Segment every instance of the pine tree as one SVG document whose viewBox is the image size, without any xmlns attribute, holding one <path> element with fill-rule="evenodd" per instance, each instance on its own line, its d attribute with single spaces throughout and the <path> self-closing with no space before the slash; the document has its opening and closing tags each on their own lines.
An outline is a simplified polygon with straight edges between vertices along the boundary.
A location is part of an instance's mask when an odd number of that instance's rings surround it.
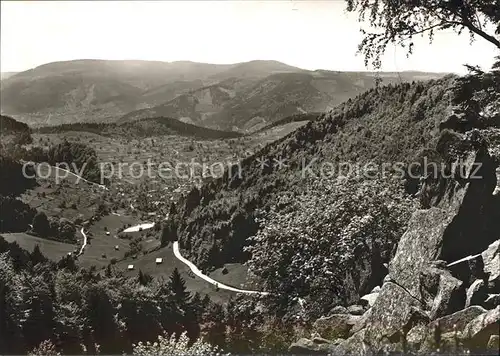
<svg viewBox="0 0 500 356">
<path fill-rule="evenodd" d="M 211 302 L 210 298 L 208 294 L 206 294 L 202 301 L 202 306 L 203 310 L 205 310 L 210 306 Z"/>
<path fill-rule="evenodd" d="M 34 248 L 30 255 L 33 265 L 35 265 L 39 263 L 42 263 L 47 261 L 46 257 L 41 253 L 39 245 L 37 244 Z"/>
<path fill-rule="evenodd" d="M 143 271 L 141 270 L 139 270 L 138 281 L 140 284 L 145 286 L 146 285 L 150 282 L 151 282 L 152 278 L 149 274 L 141 272 Z"/>
<path fill-rule="evenodd" d="M 194 318 L 198 323 L 201 319 L 201 318 L 203 310 L 203 304 L 202 306 L 203 301 L 199 293 L 197 291 L 191 299 L 190 304 L 190 308 L 193 314 Z"/>
<path fill-rule="evenodd" d="M 168 287 L 172 293 L 172 300 L 176 303 L 178 307 L 184 309 L 189 303 L 191 296 L 189 292 L 187 292 L 185 282 L 181 275 L 176 267 L 172 273 L 172 274 L 168 283 Z"/>
<path fill-rule="evenodd" d="M 111 264 L 109 264 L 106 266 L 105 275 L 107 278 L 111 278 L 114 274 L 114 271 Z"/>
</svg>

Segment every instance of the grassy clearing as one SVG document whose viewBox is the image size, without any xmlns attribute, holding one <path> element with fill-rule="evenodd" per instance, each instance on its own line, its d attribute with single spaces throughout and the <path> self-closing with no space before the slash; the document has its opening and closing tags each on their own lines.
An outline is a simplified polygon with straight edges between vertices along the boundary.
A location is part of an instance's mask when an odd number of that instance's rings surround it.
<svg viewBox="0 0 500 356">
<path fill-rule="evenodd" d="M 51 260 L 55 261 L 59 261 L 62 257 L 66 256 L 69 252 L 73 252 L 77 246 L 72 244 L 51 240 L 41 238 L 37 237 L 24 233 L 8 233 L 2 235 L 7 242 L 17 242 L 20 247 L 30 252 L 34 250 L 35 246 L 38 245 L 42 254 Z"/>
<path fill-rule="evenodd" d="M 231 296 L 235 296 L 234 292 L 223 290 L 222 289 L 216 290 L 216 287 L 194 275 L 187 266 L 177 259 L 174 255 L 171 244 L 163 248 L 158 249 L 139 258 L 135 259 L 129 258 L 116 264 L 115 268 L 126 275 L 133 276 L 137 276 L 140 271 L 156 277 L 162 277 L 167 280 L 176 267 L 179 271 L 183 279 L 185 279 L 188 290 L 192 293 L 198 292 L 203 295 L 209 295 L 212 300 L 220 302 L 227 302 Z M 210 277 L 222 283 L 237 287 L 244 287 L 246 279 L 246 267 L 239 264 L 229 264 L 225 267 L 229 270 L 227 274 L 223 274 L 221 268 L 210 273 Z M 155 262 L 156 258 L 163 258 L 163 262 L 157 265 Z M 126 268 L 130 264 L 134 264 L 134 270 L 130 271 Z"/>
<path fill-rule="evenodd" d="M 119 230 L 128 224 L 133 225 L 139 222 L 132 217 L 111 215 L 103 216 L 99 221 L 94 222 L 86 232 L 88 238 L 88 243 L 83 254 L 79 257 L 80 265 L 86 267 L 94 266 L 101 268 L 109 264 L 113 258 L 119 260 L 123 258 L 125 254 L 129 249 L 131 239 L 124 239 L 117 236 Z M 141 233 L 127 234 L 132 238 L 145 235 L 147 231 Z M 115 250 L 116 245 L 119 249 Z"/>
</svg>

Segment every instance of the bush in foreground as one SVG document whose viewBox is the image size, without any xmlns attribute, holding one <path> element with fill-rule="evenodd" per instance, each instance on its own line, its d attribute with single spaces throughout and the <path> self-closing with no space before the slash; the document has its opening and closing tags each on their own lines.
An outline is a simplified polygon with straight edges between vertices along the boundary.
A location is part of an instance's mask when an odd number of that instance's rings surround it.
<svg viewBox="0 0 500 356">
<path fill-rule="evenodd" d="M 133 354 L 140 356 L 165 356 L 169 355 L 176 356 L 219 355 L 221 354 L 217 347 L 215 347 L 205 342 L 200 338 L 196 340 L 193 344 L 189 345 L 189 339 L 186 332 L 183 332 L 177 340 L 175 333 L 170 336 L 166 335 L 158 335 L 158 341 L 154 342 L 148 342 L 145 343 L 141 342 L 133 346 Z"/>
</svg>

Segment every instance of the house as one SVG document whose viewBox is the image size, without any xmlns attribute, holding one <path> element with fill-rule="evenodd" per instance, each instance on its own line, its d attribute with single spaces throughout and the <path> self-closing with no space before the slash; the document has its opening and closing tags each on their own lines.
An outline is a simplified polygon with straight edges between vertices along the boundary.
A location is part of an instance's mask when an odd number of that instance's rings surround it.
<svg viewBox="0 0 500 356">
<path fill-rule="evenodd" d="M 163 262 L 163 258 L 156 258 L 155 262 L 157 265 L 162 263 Z"/>
<path fill-rule="evenodd" d="M 106 233 L 107 236 L 110 236 L 110 232 L 108 230 Z"/>
<path fill-rule="evenodd" d="M 134 270 L 134 266 L 135 265 L 132 264 L 128 265 L 127 269 L 130 271 L 130 270 Z"/>
<path fill-rule="evenodd" d="M 117 251 L 119 250 L 119 245 L 115 245 L 114 249 Z"/>
</svg>

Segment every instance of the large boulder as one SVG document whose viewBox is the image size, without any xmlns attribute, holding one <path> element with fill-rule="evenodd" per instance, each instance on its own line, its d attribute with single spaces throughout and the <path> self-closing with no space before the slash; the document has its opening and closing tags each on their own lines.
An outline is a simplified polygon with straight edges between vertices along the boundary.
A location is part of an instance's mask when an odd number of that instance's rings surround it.
<svg viewBox="0 0 500 356">
<path fill-rule="evenodd" d="M 487 289 L 486 285 L 483 280 L 477 279 L 479 280 L 475 280 L 467 290 L 466 297 L 466 302 L 465 306 L 468 307 L 472 305 L 482 305 L 487 298 Z"/>
<path fill-rule="evenodd" d="M 335 306 L 330 312 L 330 314 L 348 314 L 348 311 L 346 307 L 339 305 L 337 306 Z"/>
<path fill-rule="evenodd" d="M 370 345 L 372 352 L 379 352 L 385 344 L 399 343 L 402 339 L 404 335 L 416 325 L 422 323 L 427 324 L 429 321 L 428 317 L 423 310 L 421 301 L 411 295 L 402 287 L 392 282 L 384 283 L 379 297 L 375 303 L 365 324 L 364 335 L 366 343 Z"/>
<path fill-rule="evenodd" d="M 410 220 L 407 230 L 399 242 L 396 254 L 389 266 L 390 275 L 393 280 L 395 280 L 412 295 L 418 295 L 420 288 L 418 277 L 421 271 L 429 267 L 431 262 L 438 259 L 440 254 L 443 236 L 447 228 L 456 216 L 455 212 L 451 214 L 447 211 L 436 207 L 426 210 L 419 210 L 415 212 Z"/>
<path fill-rule="evenodd" d="M 420 291 L 419 295 L 426 304 L 429 311 L 429 316 L 431 320 L 457 311 L 463 308 L 465 303 L 465 293 L 462 282 L 456 278 L 452 276 L 450 272 L 437 267 L 428 267 L 420 272 Z"/>
<path fill-rule="evenodd" d="M 336 355 L 363 355 L 372 354 L 372 347 L 365 341 L 367 340 L 366 335 L 366 330 L 361 330 L 345 341 L 338 345 L 332 350 L 331 354 Z"/>
<path fill-rule="evenodd" d="M 478 351 L 485 350 L 492 335 L 498 335 L 500 326 L 500 305 L 494 309 L 486 312 L 478 316 L 468 323 L 464 329 L 462 336 L 466 345 L 472 350 Z"/>
<path fill-rule="evenodd" d="M 352 305 L 347 308 L 349 314 L 356 315 L 363 315 L 365 311 L 365 309 L 360 305 Z"/>
<path fill-rule="evenodd" d="M 360 320 L 361 316 L 354 315 L 348 314 L 333 314 L 326 317 L 322 317 L 316 320 L 313 325 L 313 330 L 318 333 L 323 337 L 330 339 L 343 338 L 347 338 L 350 334 L 350 332 L 354 325 Z"/>
<path fill-rule="evenodd" d="M 421 352 L 426 353 L 433 351 L 437 348 L 450 347 L 450 342 L 454 345 L 461 336 L 463 331 L 468 323 L 478 316 L 486 312 L 486 310 L 479 306 L 473 306 L 435 320 L 427 325 L 420 325 L 411 330 L 407 338 L 409 343 L 411 343 L 413 348 Z M 436 335 L 439 334 L 439 345 L 436 345 Z M 448 340 L 443 342 L 443 335 L 447 335 Z"/>
<path fill-rule="evenodd" d="M 485 309 L 480 306 L 472 306 L 435 320 L 430 323 L 431 328 L 435 326 L 440 328 L 441 332 L 451 332 L 455 330 L 464 330 L 467 324 L 475 318 L 482 314 L 486 313 L 486 309 Z"/>
<path fill-rule="evenodd" d="M 370 307 L 372 307 L 375 303 L 379 295 L 378 291 L 374 293 L 371 293 L 363 296 L 363 297 L 360 298 L 362 302 L 364 302 Z"/>
<path fill-rule="evenodd" d="M 370 308 L 358 319 L 350 331 L 351 334 L 354 334 L 363 329 L 366 327 L 366 324 L 370 317 L 372 312 L 372 308 Z"/>
<path fill-rule="evenodd" d="M 411 350 L 419 350 L 422 344 L 426 342 L 428 338 L 428 331 L 429 329 L 427 324 L 420 323 L 416 325 L 407 333 L 406 338 L 406 342 L 408 346 Z"/>
<path fill-rule="evenodd" d="M 492 293 L 500 293 L 500 239 L 494 242 L 482 253 L 482 257 L 484 264 L 484 270 L 488 277 L 488 287 Z"/>
<path fill-rule="evenodd" d="M 335 343 L 331 341 L 321 338 L 315 338 L 311 340 L 306 338 L 301 338 L 296 342 L 292 344 L 289 348 L 289 352 L 292 354 L 305 354 L 309 355 L 314 354 L 324 354 L 331 353 L 335 348 Z"/>
</svg>

